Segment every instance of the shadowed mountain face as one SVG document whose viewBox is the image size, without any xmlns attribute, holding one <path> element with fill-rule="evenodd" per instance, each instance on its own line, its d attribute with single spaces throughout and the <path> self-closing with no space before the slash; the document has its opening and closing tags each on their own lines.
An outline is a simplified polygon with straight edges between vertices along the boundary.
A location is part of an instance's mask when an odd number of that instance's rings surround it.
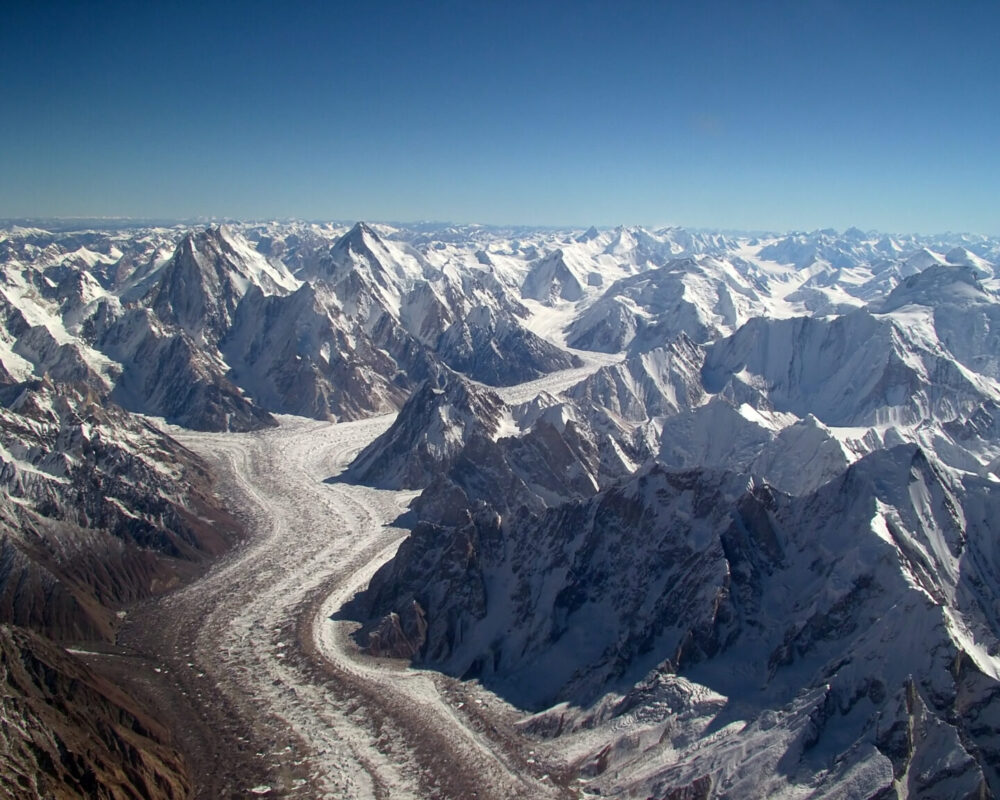
<svg viewBox="0 0 1000 800">
<path fill-rule="evenodd" d="M 271 412 L 303 414 L 321 419 L 352 419 L 398 410 L 412 391 L 445 362 L 491 385 L 511 385 L 580 363 L 576 358 L 523 327 L 526 311 L 515 288 L 485 264 L 469 267 L 438 261 L 404 241 L 384 238 L 370 226 L 361 222 L 345 233 L 322 239 L 285 235 L 282 248 L 270 239 L 264 250 L 286 256 L 265 255 L 233 227 L 218 226 L 179 235 L 174 231 L 148 231 L 134 238 L 147 240 L 145 249 L 133 241 L 131 258 L 122 255 L 114 270 L 108 262 L 122 249 L 107 243 L 108 254 L 86 250 L 63 254 L 55 243 L 44 257 L 25 241 L 9 242 L 0 303 L 4 348 L 17 380 L 46 375 L 63 382 L 82 382 L 131 411 L 158 416 L 192 429 L 248 431 L 275 425 Z"/>
<path fill-rule="evenodd" d="M 510 316 L 499 316 L 490 308 L 481 306 L 472 310 L 461 320 L 455 322 L 442 333 L 436 348 L 437 354 L 448 367 L 473 379 L 494 386 L 510 386 L 539 378 L 549 373 L 582 366 L 581 359 L 547 342 L 526 329 Z"/>
<path fill-rule="evenodd" d="M 17 789 L 43 794 L 68 790 L 172 797 L 188 789 L 183 769 L 163 732 L 129 701 L 48 641 L 112 639 L 120 608 L 192 577 L 234 537 L 235 525 L 218 510 L 205 467 L 140 413 L 201 430 L 248 432 L 277 424 L 276 413 L 341 421 L 399 412 L 385 433 L 363 448 L 343 478 L 391 490 L 421 490 L 412 505 L 413 533 L 342 613 L 363 623 L 357 639 L 373 654 L 399 657 L 482 682 L 533 714 L 523 726 L 564 746 L 587 793 L 623 797 L 984 797 L 999 794 L 1000 640 L 997 487 L 1000 483 L 998 241 L 979 237 L 882 236 L 857 230 L 756 237 L 633 228 L 567 231 L 428 226 L 266 224 L 63 234 L 13 228 L 0 236 L 0 431 L 0 643 L 7 691 L 5 749 Z M 500 390 L 583 364 L 562 345 L 605 354 L 593 372 L 560 394 Z"/>
<path fill-rule="evenodd" d="M 614 796 L 770 796 L 809 789 L 818 795 L 988 797 L 1000 784 L 994 714 L 1000 713 L 1000 623 L 994 600 L 1000 594 L 997 387 L 990 356 L 996 297 L 967 267 L 931 264 L 867 306 L 833 316 L 750 319 L 727 335 L 685 325 L 681 312 L 651 324 L 648 313 L 664 303 L 643 293 L 655 276 L 641 271 L 589 307 L 623 296 L 643 322 L 634 330 L 679 324 L 658 346 L 634 336 L 634 354 L 554 397 L 491 412 L 454 430 L 437 478 L 406 484 L 424 490 L 412 505 L 416 522 L 409 539 L 341 614 L 364 623 L 357 640 L 370 651 L 480 680 L 517 706 L 537 712 L 526 725 L 536 734 L 566 739 L 588 780 Z M 435 415 L 404 410 L 396 422 L 417 442 Z M 687 280 L 698 264 L 669 265 L 671 280 Z M 387 451 L 388 433 L 358 460 Z M 686 290 L 656 287 L 676 300 Z"/>
<path fill-rule="evenodd" d="M 541 710 L 566 700 L 583 710 L 564 714 L 568 726 L 609 692 L 661 677 L 681 676 L 740 706 L 739 720 L 774 713 L 780 730 L 756 730 L 746 741 L 762 749 L 784 738 L 785 768 L 802 781 L 828 759 L 856 758 L 873 771 L 868 786 L 875 793 L 919 763 L 926 770 L 908 782 L 918 792 L 940 783 L 973 795 L 996 781 L 997 749 L 988 719 L 1000 710 L 1000 687 L 992 657 L 969 648 L 967 636 L 997 637 L 994 590 L 997 494 L 989 483 L 972 480 L 955 487 L 910 445 L 866 457 L 819 490 L 794 498 L 729 474 L 653 467 L 589 500 L 504 518 L 470 502 L 463 519 L 455 519 L 456 491 L 441 522 L 422 522 L 349 611 L 380 621 L 363 634 L 371 652 L 404 656 L 458 675 L 478 677 L 515 704 Z M 683 735 L 654 709 L 665 699 L 654 690 L 651 706 L 639 706 L 662 735 Z M 693 750 L 688 767 L 712 768 L 707 755 Z M 913 730 L 934 731 L 934 746 Z M 652 743 L 646 757 L 667 759 Z M 831 791 L 841 778 L 827 776 Z M 938 762 L 946 751 L 951 767 Z"/>
<path fill-rule="evenodd" d="M 104 405 L 88 387 L 37 380 L 0 387 L 0 485 L 0 681 L 3 685 L 2 715 L 6 723 L 0 741 L 0 759 L 4 763 L 0 793 L 13 797 L 86 796 L 186 797 L 191 789 L 183 761 L 170 742 L 170 734 L 126 694 L 97 675 L 57 643 L 113 641 L 120 622 L 119 611 L 133 602 L 168 590 L 197 575 L 213 557 L 223 552 L 239 534 L 236 522 L 218 507 L 205 466 L 176 442 L 121 409 Z"/>
<path fill-rule="evenodd" d="M 443 371 L 437 380 L 428 381 L 409 399 L 390 429 L 360 453 L 349 470 L 350 480 L 386 489 L 423 488 L 438 474 L 447 469 L 467 438 L 475 433 L 492 436 L 498 433 L 503 404 L 499 397 L 490 390 L 475 386 L 451 371 Z"/>
</svg>

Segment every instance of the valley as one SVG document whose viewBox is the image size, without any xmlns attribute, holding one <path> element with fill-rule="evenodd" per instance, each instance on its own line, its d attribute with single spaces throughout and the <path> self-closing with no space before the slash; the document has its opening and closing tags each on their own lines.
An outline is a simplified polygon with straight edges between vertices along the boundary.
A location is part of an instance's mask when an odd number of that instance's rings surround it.
<svg viewBox="0 0 1000 800">
<path fill-rule="evenodd" d="M 0 800 L 987 800 L 1000 797 L 1000 54 L 1000 2 L 389 3 L 11 3 L 0 34 Z"/>
<path fill-rule="evenodd" d="M 472 226 L 273 222 L 67 231 L 9 226 L 0 235 L 0 594 L 5 648 L 28 667 L 8 670 L 7 734 L 0 747 L 20 785 L 44 791 L 114 781 L 150 796 L 429 797 L 981 797 L 1000 787 L 1000 547 L 1000 240 L 969 235 L 895 236 L 857 230 L 757 235 L 630 227 L 588 231 Z M 78 680 L 87 686 L 90 724 L 63 697 Z M 79 744 L 86 725 L 103 726 L 107 750 Z"/>
<path fill-rule="evenodd" d="M 384 417 L 334 425 L 284 416 L 275 430 L 240 434 L 201 434 L 168 427 L 168 432 L 215 467 L 230 506 L 248 524 L 250 539 L 190 587 L 146 605 L 120 638 L 124 645 L 142 649 L 153 663 L 170 663 L 179 684 L 196 693 L 191 714 L 203 714 L 203 730 L 230 731 L 211 742 L 195 776 L 198 796 L 238 795 L 388 797 L 577 797 L 552 780 L 559 763 L 546 764 L 534 749 L 542 746 L 520 737 L 513 724 L 523 715 L 483 689 L 396 662 L 364 658 L 347 635 L 351 624 L 329 619 L 392 556 L 406 532 L 392 525 L 414 495 L 323 481 L 345 468 L 360 449 L 388 427 L 393 417 Z M 506 391 L 513 397 L 563 389 L 598 365 L 556 374 Z M 231 748 L 241 737 L 234 716 L 250 731 L 243 753 Z"/>
</svg>

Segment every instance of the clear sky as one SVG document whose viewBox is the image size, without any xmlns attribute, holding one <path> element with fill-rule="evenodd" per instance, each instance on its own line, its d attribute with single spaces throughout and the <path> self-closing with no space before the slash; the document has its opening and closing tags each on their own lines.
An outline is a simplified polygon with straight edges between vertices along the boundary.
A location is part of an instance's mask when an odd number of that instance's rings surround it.
<svg viewBox="0 0 1000 800">
<path fill-rule="evenodd" d="M 689 2 L 363 2 L 293 3 L 71 2 L 16 0 L 5 8 L 0 28 L 0 216 L 117 216 L 438 220 L 555 225 L 667 224 L 746 229 L 876 228 L 893 231 L 1000 233 L 1000 3 L 995 0 L 801 0 Z"/>
</svg>

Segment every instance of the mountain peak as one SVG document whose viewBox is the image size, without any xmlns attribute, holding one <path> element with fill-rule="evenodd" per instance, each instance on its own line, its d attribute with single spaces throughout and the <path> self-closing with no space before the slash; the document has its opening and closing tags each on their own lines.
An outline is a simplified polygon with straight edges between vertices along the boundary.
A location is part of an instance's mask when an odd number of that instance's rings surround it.
<svg viewBox="0 0 1000 800">
<path fill-rule="evenodd" d="M 927 269 L 928 267 L 945 264 L 945 260 L 940 256 L 926 247 L 922 247 L 906 258 L 905 265 L 912 270 L 918 271 Z"/>
<path fill-rule="evenodd" d="M 497 432 L 505 406 L 499 396 L 488 389 L 477 386 L 453 371 L 443 368 L 434 379 L 428 380 L 406 402 L 392 426 L 360 453 L 350 467 L 351 479 L 382 488 L 425 488 L 436 474 L 444 472 L 469 438 L 477 434 L 490 437 Z"/>
<path fill-rule="evenodd" d="M 935 265 L 908 277 L 891 291 L 879 308 L 881 313 L 887 313 L 908 305 L 918 305 L 933 307 L 945 304 L 967 306 L 990 300 L 989 296 L 973 269 L 969 266 L 947 265 Z"/>
<path fill-rule="evenodd" d="M 209 258 L 224 256 L 231 261 L 240 259 L 239 250 L 251 251 L 252 247 L 245 241 L 241 235 L 225 224 L 205 226 L 205 228 L 189 231 L 178 244 L 175 252 L 188 256 L 198 253 Z"/>
<path fill-rule="evenodd" d="M 377 258 L 372 247 L 384 247 L 382 240 L 374 230 L 365 222 L 359 221 L 347 232 L 340 237 L 333 245 L 330 251 L 336 259 L 340 259 L 352 253 L 370 258 Z"/>
<path fill-rule="evenodd" d="M 382 240 L 376 231 L 367 223 L 363 221 L 359 221 L 344 235 L 343 240 L 350 242 L 362 241 L 362 237 L 367 237 L 371 239 L 376 243 L 381 244 Z"/>
<path fill-rule="evenodd" d="M 989 262 L 977 255 L 971 252 L 965 247 L 958 246 L 950 250 L 945 256 L 947 263 L 957 265 L 966 266 L 974 269 L 976 273 L 977 277 L 992 277 L 993 273 L 993 269 Z"/>
<path fill-rule="evenodd" d="M 326 258 L 322 259 L 316 270 L 317 276 L 324 278 L 335 284 L 346 276 L 357 272 L 360 266 L 367 277 L 384 288 L 388 287 L 392 280 L 389 275 L 391 256 L 384 242 L 366 222 L 359 221 L 347 232 L 337 239 L 329 250 Z"/>
</svg>

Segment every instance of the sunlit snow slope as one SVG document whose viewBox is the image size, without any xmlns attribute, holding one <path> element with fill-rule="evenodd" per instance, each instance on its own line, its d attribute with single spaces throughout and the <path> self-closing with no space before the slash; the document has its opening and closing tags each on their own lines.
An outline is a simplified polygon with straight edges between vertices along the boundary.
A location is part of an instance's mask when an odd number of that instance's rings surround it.
<svg viewBox="0 0 1000 800">
<path fill-rule="evenodd" d="M 203 577 L 154 605 L 164 631 L 142 641 L 239 717 L 212 758 L 266 741 L 252 779 L 220 763 L 211 791 L 363 797 L 575 796 L 660 797 L 984 797 L 1000 794 L 1000 297 L 1000 240 L 970 235 L 898 236 L 851 229 L 759 235 L 629 227 L 585 231 L 471 226 L 269 223 L 88 230 L 8 226 L 0 229 L 0 505 L 5 537 L 0 619 L 56 637 L 112 637 L 128 604 L 187 579 L 231 541 L 232 512 L 250 539 Z M 162 781 L 185 786 L 184 766 L 171 762 Z M 35 647 L 27 635 L 12 634 L 8 646 Z"/>
</svg>

